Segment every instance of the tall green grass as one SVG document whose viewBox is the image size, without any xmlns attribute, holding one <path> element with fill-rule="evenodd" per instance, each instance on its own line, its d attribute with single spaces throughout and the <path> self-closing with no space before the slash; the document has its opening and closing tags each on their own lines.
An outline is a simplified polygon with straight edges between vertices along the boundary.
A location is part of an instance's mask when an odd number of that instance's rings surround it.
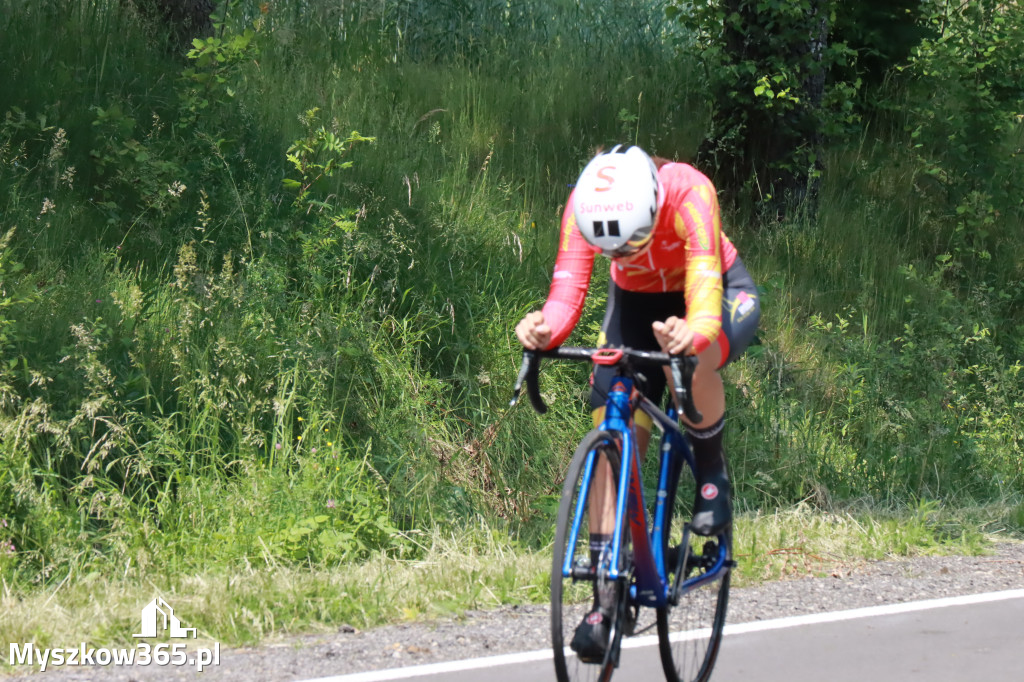
<svg viewBox="0 0 1024 682">
<path fill-rule="evenodd" d="M 329 12 L 260 11 L 257 4 L 229 3 L 215 39 L 205 44 L 220 60 L 184 59 L 149 41 L 143 24 L 120 3 L 28 8 L 14 3 L 5 15 L 5 34 L 26 38 L 6 43 L 5 60 L 24 64 L 4 91 L 0 182 L 7 194 L 3 223 L 14 230 L 6 256 L 7 316 L 4 508 L 17 552 L 4 565 L 22 580 L 46 579 L 71 564 L 131 564 L 145 545 L 171 543 L 182 548 L 181 567 L 207 560 L 181 539 L 214 535 L 239 560 L 263 548 L 292 560 L 346 559 L 381 547 L 416 552 L 416 544 L 380 536 L 483 515 L 516 529 L 538 515 L 533 491 L 552 492 L 565 449 L 579 430 L 575 400 L 557 400 L 560 420 L 545 424 L 502 410 L 515 357 L 507 332 L 509 321 L 534 305 L 554 241 L 558 205 L 580 162 L 596 144 L 622 137 L 699 135 L 699 111 L 689 119 L 664 79 L 677 58 L 649 27 L 600 7 L 530 5 L 532 33 L 513 45 L 489 28 L 450 54 L 441 24 L 393 47 L 383 28 L 435 10 L 395 5 L 378 17 L 368 3 L 341 23 Z M 377 140 L 342 152 L 353 167 L 313 185 L 311 201 L 297 207 L 281 183 L 291 172 L 284 152 L 318 128 L 329 131 L 363 130 Z M 214 499 L 236 480 L 251 481 L 258 507 L 245 525 L 227 509 L 180 516 L 196 500 Z M 70 89 L 59 99 L 32 77 L 51 58 Z M 85 45 L 40 40 L 54 21 L 87 37 Z M 593 65 L 592 48 L 617 35 L 621 57 Z M 543 37 L 557 27 L 578 47 L 559 50 Z M 348 215 L 342 229 L 325 230 L 327 214 Z M 686 65 L 667 81 L 686 94 Z M 528 97 L 509 87 L 509 73 L 520 74 Z M 256 32 L 251 44 L 231 42 L 247 29 Z M 384 510 L 363 517 L 352 506 Z M 339 532 L 352 535 L 339 550 Z"/>
<path fill-rule="evenodd" d="M 796 220 L 759 234 L 749 259 L 754 270 L 763 273 L 766 344 L 731 370 L 736 388 L 733 423 L 742 433 L 737 449 L 756 500 L 763 495 L 782 501 L 805 497 L 825 506 L 846 499 L 904 500 L 913 495 L 968 502 L 1018 496 L 1022 485 L 1021 434 L 1006 419 L 1021 403 L 1020 285 L 1014 274 L 1021 267 L 1011 244 L 1021 225 L 1020 213 L 1008 213 L 990 230 L 997 235 L 994 256 L 964 243 L 964 234 L 977 228 L 971 216 L 934 202 L 930 179 L 915 173 L 910 144 L 901 148 L 888 141 L 835 150 L 828 160 L 831 168 L 816 221 Z"/>
</svg>

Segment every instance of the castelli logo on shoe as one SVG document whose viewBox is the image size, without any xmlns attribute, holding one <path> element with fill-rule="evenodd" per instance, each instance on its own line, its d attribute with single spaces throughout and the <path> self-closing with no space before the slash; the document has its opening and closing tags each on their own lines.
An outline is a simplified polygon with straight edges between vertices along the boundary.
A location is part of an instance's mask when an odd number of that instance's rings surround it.
<svg viewBox="0 0 1024 682">
<path fill-rule="evenodd" d="M 714 484 L 708 483 L 701 486 L 701 495 L 703 499 L 708 500 L 712 500 L 718 496 L 719 490 Z"/>
<path fill-rule="evenodd" d="M 591 625 L 595 625 L 599 624 L 602 620 L 602 616 L 600 612 L 595 611 L 587 615 L 586 622 Z"/>
</svg>

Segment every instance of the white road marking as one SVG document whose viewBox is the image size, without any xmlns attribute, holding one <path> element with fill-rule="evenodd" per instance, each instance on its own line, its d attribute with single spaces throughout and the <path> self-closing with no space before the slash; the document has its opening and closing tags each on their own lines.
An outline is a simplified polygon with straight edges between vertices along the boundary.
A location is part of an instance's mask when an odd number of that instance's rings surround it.
<svg viewBox="0 0 1024 682">
<path fill-rule="evenodd" d="M 736 624 L 727 624 L 724 630 L 724 636 L 737 635 L 796 627 L 915 612 L 947 607 L 968 605 L 1024 598 L 1024 589 L 1003 591 L 877 606 Z M 382 682 L 405 679 L 422 676 L 518 664 L 550 659 L 553 655 L 550 649 L 532 651 L 429 664 L 304 680 L 299 682 Z M 657 635 L 623 639 L 622 648 L 629 649 L 656 645 L 658 641 Z M 707 636 L 707 630 L 675 633 L 669 637 L 673 642 Z"/>
<path fill-rule="evenodd" d="M 538 661 L 552 658 L 552 653 L 549 649 L 438 663 L 418 665 L 395 669 L 390 669 L 304 680 L 298 682 L 383 682 L 433 674 L 440 674 Z"/>
</svg>

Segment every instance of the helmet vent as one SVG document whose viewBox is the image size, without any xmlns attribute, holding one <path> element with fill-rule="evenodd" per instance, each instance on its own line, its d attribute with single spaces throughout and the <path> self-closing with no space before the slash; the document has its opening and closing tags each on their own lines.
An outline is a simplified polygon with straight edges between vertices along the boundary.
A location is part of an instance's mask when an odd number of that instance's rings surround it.
<svg viewBox="0 0 1024 682">
<path fill-rule="evenodd" d="M 619 220 L 609 220 L 607 223 L 607 236 L 616 237 L 620 237 L 621 235 Z M 605 229 L 605 221 L 593 221 L 593 232 L 595 237 L 602 237 L 606 236 Z"/>
</svg>

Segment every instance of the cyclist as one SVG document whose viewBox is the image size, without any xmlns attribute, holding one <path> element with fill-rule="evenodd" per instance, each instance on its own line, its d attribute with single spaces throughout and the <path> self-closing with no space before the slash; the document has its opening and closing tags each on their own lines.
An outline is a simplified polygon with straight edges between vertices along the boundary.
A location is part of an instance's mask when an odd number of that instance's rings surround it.
<svg viewBox="0 0 1024 682">
<path fill-rule="evenodd" d="M 708 178 L 690 165 L 652 158 L 639 147 L 618 145 L 595 156 L 584 168 L 563 211 L 558 251 L 550 291 L 542 310 L 528 313 L 514 329 L 525 349 L 550 349 L 562 344 L 579 320 L 589 286 L 595 256 L 599 253 L 611 258 L 611 277 L 606 312 L 597 344 L 699 356 L 692 388 L 695 405 L 703 414 L 703 422 L 686 424 L 697 465 L 697 491 L 691 528 L 700 535 L 716 535 L 731 526 L 731 491 L 722 444 L 725 407 L 724 386 L 718 370 L 742 354 L 754 337 L 761 313 L 757 290 L 731 242 L 721 230 L 716 190 Z M 590 547 L 593 566 L 613 536 L 615 497 L 607 464 L 595 473 L 590 506 Z M 609 618 L 615 603 L 614 593 L 602 594 L 595 581 L 595 604 L 576 630 L 570 647 L 584 660 L 602 660 L 606 644 Z M 595 427 L 604 420 L 604 399 L 615 369 L 598 365 L 593 375 L 590 399 Z M 651 420 L 639 410 L 634 415 L 638 452 L 644 453 L 650 440 Z M 658 372 L 637 388 L 658 403 L 669 379 Z"/>
</svg>

